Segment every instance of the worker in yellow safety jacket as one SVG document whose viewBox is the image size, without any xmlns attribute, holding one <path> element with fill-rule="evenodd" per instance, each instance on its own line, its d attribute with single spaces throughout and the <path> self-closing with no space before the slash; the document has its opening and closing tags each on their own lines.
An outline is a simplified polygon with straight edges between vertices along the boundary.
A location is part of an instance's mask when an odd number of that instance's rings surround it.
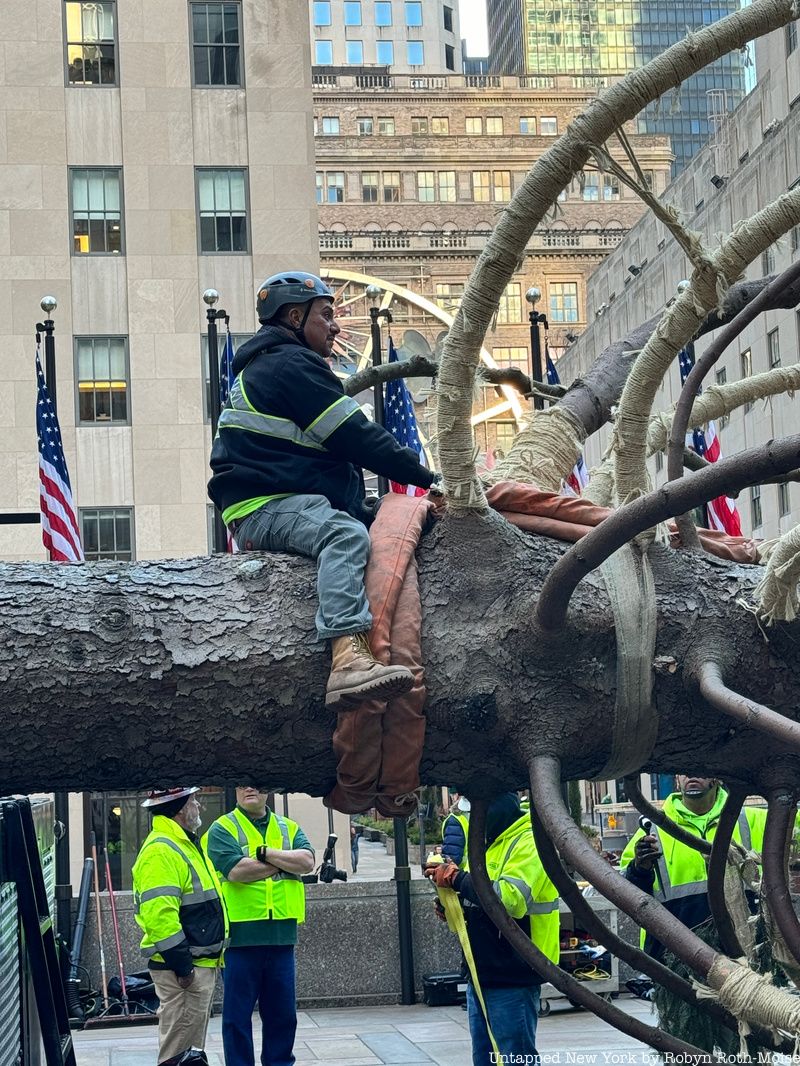
<svg viewBox="0 0 800 1066">
<path fill-rule="evenodd" d="M 627 879 L 641 889 L 652 895 L 689 928 L 695 928 L 711 917 L 707 889 L 707 868 L 703 854 L 653 825 L 649 833 L 640 828 L 629 841 L 621 856 L 621 869 Z M 717 779 L 678 774 L 676 781 L 679 791 L 670 794 L 664 802 L 663 812 L 683 829 L 705 840 L 713 841 L 724 805 L 728 795 Z M 767 813 L 765 809 L 749 806 L 743 808 L 733 832 L 733 839 L 749 851 L 761 852 Z M 658 959 L 663 957 L 665 949 L 661 943 L 641 930 L 641 943 L 648 954 Z"/>
<path fill-rule="evenodd" d="M 305 888 L 301 877 L 314 869 L 314 850 L 299 825 L 287 817 L 277 815 L 267 807 L 268 789 L 248 785 L 236 787 L 237 806 L 214 822 L 202 842 L 220 876 L 231 927 L 231 943 L 225 958 L 222 1034 L 226 1066 L 255 1066 L 252 1015 L 257 1003 L 262 1024 L 261 1066 L 291 1066 L 296 1028 L 295 967 L 294 956 L 298 925 L 305 919 Z"/>
<path fill-rule="evenodd" d="M 539 1062 L 535 1045 L 541 980 L 528 963 L 517 954 L 481 907 L 470 873 L 449 861 L 427 865 L 424 873 L 439 887 L 455 889 L 463 906 L 468 939 L 488 1017 L 488 1026 L 471 976 L 466 990 L 473 1066 L 485 1066 L 498 1060 L 497 1053 L 519 1061 Z M 528 813 L 522 809 L 517 793 L 509 792 L 496 797 L 488 807 L 486 829 L 486 868 L 492 886 L 510 916 L 548 959 L 559 962 L 559 897 L 539 858 Z"/>
<path fill-rule="evenodd" d="M 134 916 L 143 933 L 141 944 L 159 1000 L 159 1063 L 192 1048 L 204 1048 L 215 982 L 228 936 L 228 924 L 217 875 L 200 848 L 197 833 L 201 825 L 200 808 L 196 798 L 197 786 L 152 791 L 142 806 L 153 813 L 152 830 L 143 843 L 133 868 Z"/>
</svg>

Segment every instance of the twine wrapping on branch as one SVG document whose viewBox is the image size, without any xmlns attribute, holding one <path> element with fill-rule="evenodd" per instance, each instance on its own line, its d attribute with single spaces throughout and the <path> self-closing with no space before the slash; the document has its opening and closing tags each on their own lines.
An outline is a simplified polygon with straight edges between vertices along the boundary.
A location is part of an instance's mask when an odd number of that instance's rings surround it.
<svg viewBox="0 0 800 1066">
<path fill-rule="evenodd" d="M 556 492 L 560 490 L 563 480 L 573 468 L 581 452 L 584 434 L 577 418 L 564 408 L 556 406 L 532 415 L 515 438 L 507 456 L 483 479 L 488 485 L 503 481 L 535 482 L 539 488 Z"/>
<path fill-rule="evenodd" d="M 758 617 L 768 625 L 772 625 L 779 621 L 790 622 L 796 618 L 800 607 L 800 597 L 798 593 L 798 581 L 800 581 L 800 526 L 796 526 L 779 539 L 770 552 L 764 576 L 754 591 L 754 595 Z"/>
<path fill-rule="evenodd" d="M 800 999 L 775 986 L 768 975 L 759 974 L 740 964 L 732 963 L 729 959 L 719 956 L 712 966 L 708 976 L 709 987 L 692 981 L 699 999 L 714 999 L 721 1003 L 738 1020 L 742 1055 L 748 1056 L 746 1038 L 751 1032 L 750 1023 L 756 1024 L 771 1033 L 776 1042 L 782 1033 L 787 1033 L 798 1039 L 792 1057 L 794 1062 L 800 1042 Z"/>
</svg>

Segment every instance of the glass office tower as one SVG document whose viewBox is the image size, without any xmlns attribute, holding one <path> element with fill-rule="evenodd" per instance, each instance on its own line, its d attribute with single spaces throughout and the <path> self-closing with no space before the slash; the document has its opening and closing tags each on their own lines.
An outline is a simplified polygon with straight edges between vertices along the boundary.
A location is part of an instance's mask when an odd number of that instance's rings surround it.
<svg viewBox="0 0 800 1066">
<path fill-rule="evenodd" d="M 487 0 L 491 71 L 497 73 L 537 76 L 572 75 L 578 84 L 622 76 L 654 58 L 691 31 L 707 26 L 743 7 L 743 0 Z M 754 71 L 747 52 L 737 52 L 724 57 L 683 84 L 678 98 L 650 105 L 639 119 L 639 132 L 669 134 L 676 157 L 676 173 L 707 140 L 710 132 L 708 90 L 723 90 L 725 95 L 715 97 L 713 108 L 732 110 L 749 90 Z"/>
</svg>

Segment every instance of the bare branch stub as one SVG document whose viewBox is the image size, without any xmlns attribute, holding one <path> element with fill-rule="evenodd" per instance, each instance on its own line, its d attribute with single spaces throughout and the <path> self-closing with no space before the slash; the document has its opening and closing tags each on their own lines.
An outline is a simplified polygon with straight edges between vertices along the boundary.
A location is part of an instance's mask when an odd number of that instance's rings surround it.
<svg viewBox="0 0 800 1066">
<path fill-rule="evenodd" d="M 625 1013 L 593 992 L 547 958 L 509 915 L 493 888 L 487 874 L 485 858 L 485 842 L 487 801 L 475 800 L 472 805 L 468 835 L 469 869 L 477 895 L 484 910 L 514 949 L 543 980 L 551 983 L 572 1001 L 588 1009 L 619 1030 L 645 1043 L 659 1051 L 689 1056 L 685 1061 L 710 1063 L 714 1060 L 703 1051 L 672 1036 L 661 1029 L 649 1026 Z"/>
<path fill-rule="evenodd" d="M 725 900 L 725 877 L 733 833 L 746 797 L 746 790 L 732 787 L 729 792 L 718 823 L 712 847 L 708 869 L 708 896 L 710 909 L 723 951 L 730 956 L 737 958 L 745 954 L 739 941 Z"/>
<path fill-rule="evenodd" d="M 418 355 L 406 360 L 382 364 L 376 367 L 369 367 L 350 376 L 344 384 L 344 390 L 347 395 L 354 396 L 379 382 L 384 383 L 408 377 L 435 377 L 438 371 L 438 363 L 434 360 Z"/>
<path fill-rule="evenodd" d="M 720 665 L 714 661 L 703 660 L 697 668 L 697 675 L 701 694 L 715 709 L 734 718 L 745 726 L 767 734 L 795 751 L 800 751 L 800 725 L 783 715 L 736 692 L 725 685 Z"/>
<path fill-rule="evenodd" d="M 767 477 L 788 472 L 800 466 L 800 435 L 794 435 L 722 460 L 688 478 L 668 483 L 657 490 L 620 508 L 569 549 L 556 563 L 543 584 L 536 610 L 536 621 L 543 631 L 557 632 L 564 625 L 569 602 L 577 584 L 614 552 L 646 529 L 717 497 L 763 481 Z"/>
<path fill-rule="evenodd" d="M 626 793 L 630 801 L 639 812 L 679 842 L 707 856 L 711 854 L 711 843 L 686 831 L 679 826 L 660 809 L 649 802 L 643 795 L 639 786 L 638 775 L 625 776 L 625 783 Z"/>
<path fill-rule="evenodd" d="M 786 857 L 789 840 L 793 830 L 797 811 L 797 794 L 784 789 L 774 789 L 768 793 L 768 811 L 765 829 L 762 855 L 763 865 L 763 893 L 768 907 L 775 920 L 786 946 L 795 960 L 800 964 L 800 923 L 794 911 L 786 875 Z"/>
</svg>

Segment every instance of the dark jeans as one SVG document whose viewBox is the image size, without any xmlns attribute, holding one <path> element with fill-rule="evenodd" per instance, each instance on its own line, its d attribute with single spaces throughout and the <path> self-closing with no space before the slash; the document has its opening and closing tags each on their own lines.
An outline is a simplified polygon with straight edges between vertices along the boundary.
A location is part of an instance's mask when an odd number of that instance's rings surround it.
<svg viewBox="0 0 800 1066">
<path fill-rule="evenodd" d="M 482 989 L 492 1032 L 499 1051 L 502 1055 L 517 1056 L 508 1060 L 521 1063 L 538 1064 L 539 1058 L 535 1043 L 541 987 L 535 985 L 523 987 Z M 489 1066 L 495 1062 L 493 1052 L 481 1006 L 470 982 L 467 987 L 468 1018 L 472 1045 L 472 1066 Z"/>
<path fill-rule="evenodd" d="M 293 946 L 260 946 L 256 947 L 232 947 L 226 951 L 224 961 L 224 991 L 222 1025 L 223 1046 L 226 1066 L 255 1066 L 252 1024 L 252 1014 L 257 1003 L 262 1024 L 261 1066 L 292 1066 L 295 1062 L 293 1051 L 296 1030 L 295 963 Z"/>
</svg>

